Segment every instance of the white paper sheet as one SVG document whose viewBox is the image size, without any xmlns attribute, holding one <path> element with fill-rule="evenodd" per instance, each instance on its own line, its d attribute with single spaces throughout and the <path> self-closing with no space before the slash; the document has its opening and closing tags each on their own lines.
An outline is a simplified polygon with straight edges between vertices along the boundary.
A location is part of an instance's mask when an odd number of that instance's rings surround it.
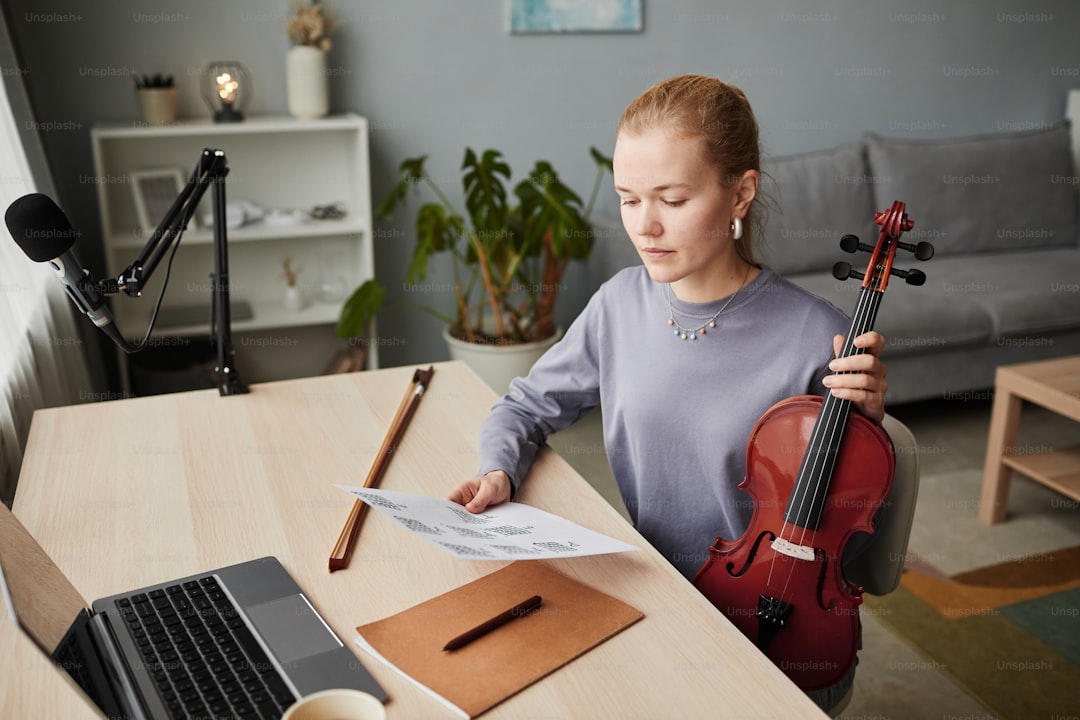
<svg viewBox="0 0 1080 720">
<path fill-rule="evenodd" d="M 561 517 L 521 503 L 512 502 L 491 506 L 484 513 L 474 514 L 455 502 L 430 496 L 351 486 L 336 485 L 367 503 L 372 509 L 388 516 L 417 535 L 459 558 L 497 560 L 542 559 L 584 556 L 638 550 L 635 546 L 585 528 Z"/>
</svg>

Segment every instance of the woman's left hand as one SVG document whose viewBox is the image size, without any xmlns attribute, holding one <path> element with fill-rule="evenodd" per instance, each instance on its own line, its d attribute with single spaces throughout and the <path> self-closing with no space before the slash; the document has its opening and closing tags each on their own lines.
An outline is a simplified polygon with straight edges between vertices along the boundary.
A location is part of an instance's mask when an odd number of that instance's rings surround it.
<svg viewBox="0 0 1080 720">
<path fill-rule="evenodd" d="M 887 368 L 878 357 L 885 347 L 885 337 L 874 331 L 857 336 L 854 340 L 855 347 L 863 349 L 863 353 L 850 355 L 843 358 L 838 357 L 829 363 L 829 369 L 835 373 L 824 378 L 824 383 L 836 397 L 852 401 L 856 408 L 864 415 L 878 423 L 885 415 L 884 399 L 888 386 L 886 378 Z M 834 338 L 834 353 L 839 356 L 845 337 L 837 334 Z"/>
</svg>

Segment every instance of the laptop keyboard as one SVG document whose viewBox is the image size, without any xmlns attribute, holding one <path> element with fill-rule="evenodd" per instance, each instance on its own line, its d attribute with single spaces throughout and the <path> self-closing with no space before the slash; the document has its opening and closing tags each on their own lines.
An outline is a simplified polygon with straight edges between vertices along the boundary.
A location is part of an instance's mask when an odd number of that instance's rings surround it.
<svg viewBox="0 0 1080 720">
<path fill-rule="evenodd" d="M 136 642 L 137 646 L 159 692 L 173 718 L 279 718 L 295 698 L 215 578 L 211 576 L 119 599 L 116 604 Z"/>
</svg>

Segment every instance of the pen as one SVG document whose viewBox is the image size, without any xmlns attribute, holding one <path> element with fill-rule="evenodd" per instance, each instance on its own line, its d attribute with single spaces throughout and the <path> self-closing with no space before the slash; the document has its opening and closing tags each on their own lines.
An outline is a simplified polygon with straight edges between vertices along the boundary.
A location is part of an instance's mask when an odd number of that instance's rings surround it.
<svg viewBox="0 0 1080 720">
<path fill-rule="evenodd" d="M 483 636 L 515 618 L 523 616 L 540 606 L 542 601 L 541 596 L 535 595 L 464 633 L 452 639 L 443 647 L 443 651 L 452 651 L 460 648 Z"/>
</svg>

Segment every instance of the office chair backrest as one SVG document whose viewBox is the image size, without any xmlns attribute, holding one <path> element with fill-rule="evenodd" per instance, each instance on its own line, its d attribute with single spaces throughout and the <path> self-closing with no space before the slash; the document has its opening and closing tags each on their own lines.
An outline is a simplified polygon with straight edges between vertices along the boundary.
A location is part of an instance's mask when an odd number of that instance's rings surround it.
<svg viewBox="0 0 1080 720">
<path fill-rule="evenodd" d="M 845 557 L 844 574 L 849 582 L 863 586 L 866 593 L 879 596 L 890 593 L 898 587 L 903 569 L 913 520 L 919 485 L 919 466 L 916 441 L 910 429 L 887 413 L 882 424 L 893 441 L 896 461 L 893 481 L 889 492 L 875 519 L 875 532 L 861 551 L 849 559 Z"/>
</svg>

